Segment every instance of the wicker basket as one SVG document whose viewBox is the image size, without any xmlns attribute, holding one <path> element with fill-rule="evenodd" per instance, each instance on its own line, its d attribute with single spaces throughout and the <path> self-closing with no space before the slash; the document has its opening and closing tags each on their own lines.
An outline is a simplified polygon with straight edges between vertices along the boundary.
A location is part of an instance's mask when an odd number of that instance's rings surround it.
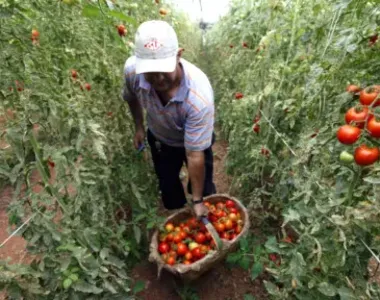
<svg viewBox="0 0 380 300">
<path fill-rule="evenodd" d="M 159 242 L 158 238 L 159 234 L 158 230 L 153 234 L 150 246 L 150 250 L 149 261 L 158 265 L 158 277 L 160 276 L 162 269 L 166 269 L 169 272 L 179 277 L 185 281 L 191 281 L 196 279 L 204 273 L 209 270 L 223 260 L 231 252 L 236 250 L 240 239 L 247 234 L 250 225 L 248 211 L 242 204 L 242 203 L 235 198 L 225 194 L 216 194 L 203 198 L 212 204 L 219 202 L 224 202 L 229 199 L 235 202 L 244 223 L 241 233 L 234 239 L 230 241 L 222 240 L 223 245 L 221 249 L 211 251 L 203 258 L 201 260 L 197 261 L 190 265 L 179 264 L 171 266 L 166 264 L 162 259 L 160 253 L 157 251 Z M 167 218 L 165 222 L 179 223 L 192 216 L 191 208 L 187 207 Z"/>
</svg>

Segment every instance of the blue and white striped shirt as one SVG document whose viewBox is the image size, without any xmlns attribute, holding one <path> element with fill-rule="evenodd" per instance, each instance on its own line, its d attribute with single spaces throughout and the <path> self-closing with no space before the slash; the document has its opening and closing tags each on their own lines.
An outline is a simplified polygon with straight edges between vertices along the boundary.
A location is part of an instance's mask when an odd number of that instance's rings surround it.
<svg viewBox="0 0 380 300">
<path fill-rule="evenodd" d="M 212 87 L 206 75 L 197 67 L 184 59 L 180 60 L 184 73 L 180 86 L 175 96 L 164 107 L 155 91 L 145 79 L 143 74 L 136 75 L 135 70 L 135 56 L 131 56 L 126 62 L 124 67 L 125 87 L 124 96 L 128 102 L 129 95 L 135 95 L 138 100 L 147 113 L 147 120 L 148 128 L 158 140 L 170 146 L 177 147 L 184 147 L 189 150 L 194 151 L 202 151 L 211 146 L 214 127 L 214 96 Z"/>
</svg>

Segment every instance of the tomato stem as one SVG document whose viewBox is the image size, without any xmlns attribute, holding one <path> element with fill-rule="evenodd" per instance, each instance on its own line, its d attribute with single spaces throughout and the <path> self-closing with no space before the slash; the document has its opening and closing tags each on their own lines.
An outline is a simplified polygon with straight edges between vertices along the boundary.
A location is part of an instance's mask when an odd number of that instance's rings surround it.
<svg viewBox="0 0 380 300">
<path fill-rule="evenodd" d="M 360 167 L 354 174 L 352 182 L 351 182 L 347 196 L 347 201 L 350 206 L 352 203 L 352 201 L 354 189 L 361 174 L 362 169 Z"/>
</svg>

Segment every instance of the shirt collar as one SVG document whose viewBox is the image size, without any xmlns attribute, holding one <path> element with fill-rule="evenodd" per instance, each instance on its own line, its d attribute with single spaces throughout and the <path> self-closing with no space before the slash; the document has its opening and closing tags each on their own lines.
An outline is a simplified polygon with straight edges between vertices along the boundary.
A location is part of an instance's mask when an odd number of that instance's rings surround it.
<svg viewBox="0 0 380 300">
<path fill-rule="evenodd" d="M 190 89 L 190 79 L 188 74 L 188 70 L 186 65 L 186 61 L 185 60 L 181 58 L 180 62 L 182 66 L 183 70 L 183 76 L 181 81 L 180 86 L 176 94 L 171 100 L 171 102 L 183 102 L 186 98 Z M 148 91 L 150 91 L 151 90 L 151 86 L 149 82 L 147 82 L 143 74 L 139 74 L 139 87 Z"/>
</svg>

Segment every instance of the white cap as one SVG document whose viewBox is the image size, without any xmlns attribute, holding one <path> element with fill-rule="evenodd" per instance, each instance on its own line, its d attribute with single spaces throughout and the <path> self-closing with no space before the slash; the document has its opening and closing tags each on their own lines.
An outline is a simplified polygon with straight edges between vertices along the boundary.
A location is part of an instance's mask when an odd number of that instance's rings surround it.
<svg viewBox="0 0 380 300">
<path fill-rule="evenodd" d="M 175 70 L 178 50 L 178 41 L 177 36 L 172 26 L 171 26 L 166 22 L 158 20 L 143 22 L 137 30 L 135 37 L 136 74 L 151 72 L 172 72 Z"/>
</svg>

